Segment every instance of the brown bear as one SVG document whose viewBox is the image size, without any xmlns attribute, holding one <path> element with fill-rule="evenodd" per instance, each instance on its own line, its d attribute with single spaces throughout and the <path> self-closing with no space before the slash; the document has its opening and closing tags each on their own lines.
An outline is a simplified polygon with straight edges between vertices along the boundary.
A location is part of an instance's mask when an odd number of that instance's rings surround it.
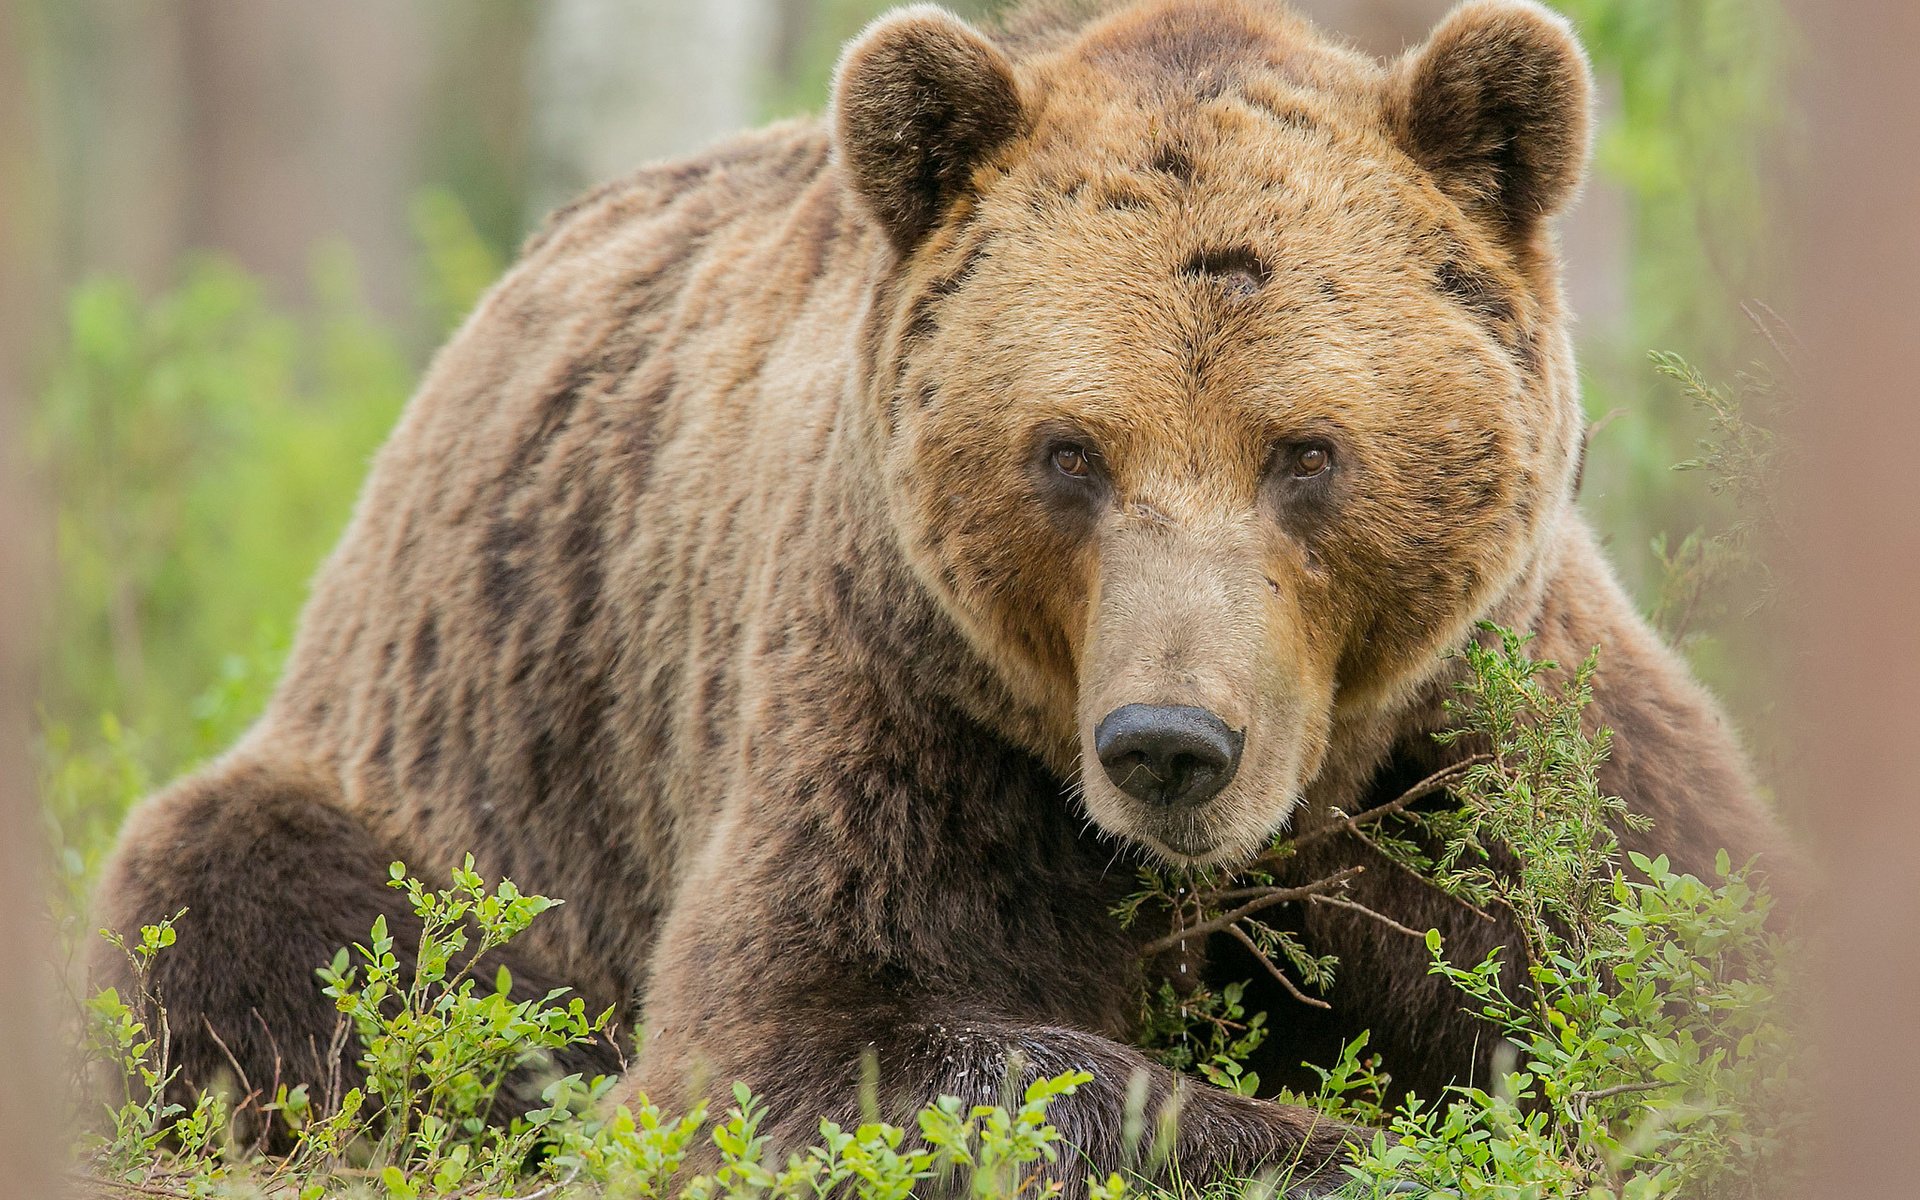
<svg viewBox="0 0 1920 1200">
<path fill-rule="evenodd" d="M 1274 836 L 1371 805 L 1448 755 L 1432 741 L 1456 667 L 1446 658 L 1483 618 L 1540 632 L 1540 653 L 1572 662 L 1601 647 L 1594 714 L 1618 733 L 1604 785 L 1654 822 L 1631 842 L 1701 868 L 1722 845 L 1744 857 L 1775 840 L 1721 713 L 1634 613 L 1573 503 L 1584 430 L 1549 224 L 1581 182 L 1592 106 L 1588 66 L 1564 22 L 1529 0 L 1471 0 L 1397 63 L 1357 56 L 1266 0 L 1146 0 L 1019 12 L 989 35 L 932 6 L 906 9 L 875 23 L 844 55 L 828 122 L 788 122 L 604 188 L 556 216 L 438 358 L 375 467 L 347 534 L 319 576 L 283 681 L 263 718 L 224 758 L 145 803 L 130 819 L 101 897 L 114 928 L 189 910 L 156 976 L 186 1078 L 317 1079 L 338 1068 L 314 968 L 394 906 L 386 863 L 440 873 L 470 850 L 485 872 L 567 900 L 504 956 L 525 992 L 564 982 L 647 1029 L 624 1088 L 674 1107 L 741 1079 L 768 1099 L 776 1151 L 855 1111 L 868 1055 L 890 1113 L 948 1094 L 996 1099 L 1008 1073 L 1090 1069 L 1096 1081 L 1054 1108 L 1072 1171 L 1120 1166 L 1129 1081 L 1157 1108 L 1180 1090 L 1176 1163 L 1190 1182 L 1275 1166 L 1324 1179 L 1342 1133 L 1302 1111 L 1177 1080 L 1132 1047 L 1148 930 L 1122 930 L 1109 909 L 1135 885 L 1129 861 L 1234 863 Z M 1470 1070 L 1487 1039 L 1396 935 L 1328 908 L 1306 930 L 1345 966 L 1327 1018 L 1272 1006 L 1280 1058 L 1365 1027 L 1401 1077 L 1433 1085 Z M 1493 944 L 1400 874 L 1363 875 L 1359 898 L 1411 924 Z M 1330 837 L 1301 878 L 1367 855 Z"/>
</svg>

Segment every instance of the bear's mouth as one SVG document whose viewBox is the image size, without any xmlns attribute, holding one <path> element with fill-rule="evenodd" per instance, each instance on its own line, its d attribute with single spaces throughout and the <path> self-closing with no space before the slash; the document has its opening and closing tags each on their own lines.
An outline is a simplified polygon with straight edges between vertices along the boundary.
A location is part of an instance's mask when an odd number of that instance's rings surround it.
<svg viewBox="0 0 1920 1200">
<path fill-rule="evenodd" d="M 1205 865 L 1222 857 L 1227 845 L 1216 830 L 1209 829 L 1204 821 L 1190 818 L 1155 823 L 1134 833 L 1132 839 L 1151 852 L 1172 864 L 1183 866 Z"/>
<path fill-rule="evenodd" d="M 1218 844 L 1210 838 L 1205 838 L 1197 834 L 1169 833 L 1158 839 L 1169 850 L 1181 857 L 1196 860 L 1201 859 L 1218 849 Z"/>
</svg>

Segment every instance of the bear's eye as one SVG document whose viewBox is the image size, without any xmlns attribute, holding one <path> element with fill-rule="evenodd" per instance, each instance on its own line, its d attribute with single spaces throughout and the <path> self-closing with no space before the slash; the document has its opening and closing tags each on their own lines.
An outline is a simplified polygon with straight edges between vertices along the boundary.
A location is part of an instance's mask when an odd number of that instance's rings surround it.
<svg viewBox="0 0 1920 1200">
<path fill-rule="evenodd" d="M 1050 455 L 1051 461 L 1056 469 L 1064 475 L 1074 478 L 1087 478 L 1092 472 L 1091 452 L 1079 445 L 1069 443 L 1059 445 L 1053 448 Z"/>
<path fill-rule="evenodd" d="M 1293 445 L 1285 449 L 1283 461 L 1294 479 L 1310 479 L 1324 475 L 1333 465 L 1332 449 L 1323 443 L 1310 442 Z"/>
</svg>

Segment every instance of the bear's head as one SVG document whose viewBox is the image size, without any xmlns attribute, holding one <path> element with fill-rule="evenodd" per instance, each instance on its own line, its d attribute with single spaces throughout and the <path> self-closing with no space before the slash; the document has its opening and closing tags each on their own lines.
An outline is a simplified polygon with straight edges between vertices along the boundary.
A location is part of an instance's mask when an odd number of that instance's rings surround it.
<svg viewBox="0 0 1920 1200">
<path fill-rule="evenodd" d="M 1255 850 L 1285 822 L 1347 721 L 1376 720 L 1433 678 L 1444 652 L 1532 576 L 1570 510 L 1582 428 L 1547 221 L 1577 190 L 1589 145 L 1590 71 L 1565 22 L 1529 0 L 1471 0 L 1400 61 L 1386 67 L 1326 42 L 1296 17 L 1263 0 L 1143 0 L 1077 25 L 1034 20 L 994 40 L 936 7 L 911 8 L 882 19 L 848 49 L 836 80 L 834 136 L 845 179 L 890 241 L 890 261 L 876 290 L 865 384 L 888 506 L 913 570 L 1020 699 L 1045 715 L 1027 742 L 1082 782 L 1086 810 L 1099 825 L 1178 863 L 1226 861 Z"/>
</svg>

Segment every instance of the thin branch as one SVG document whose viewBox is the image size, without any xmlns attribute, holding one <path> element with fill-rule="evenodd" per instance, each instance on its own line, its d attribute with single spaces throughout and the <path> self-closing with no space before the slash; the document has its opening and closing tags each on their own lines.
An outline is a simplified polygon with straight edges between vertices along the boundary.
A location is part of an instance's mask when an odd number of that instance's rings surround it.
<svg viewBox="0 0 1920 1200">
<path fill-rule="evenodd" d="M 1364 868 L 1357 866 L 1347 868 L 1320 881 L 1299 887 L 1265 889 L 1263 895 L 1215 918 L 1179 929 L 1147 945 L 1142 952 L 1148 956 L 1176 948 L 1188 940 L 1231 929 L 1238 921 L 1265 909 L 1283 903 L 1304 900 L 1342 886 L 1353 877 L 1363 872 Z"/>
<path fill-rule="evenodd" d="M 1226 931 L 1249 949 L 1272 976 L 1298 1001 L 1309 1006 L 1329 1011 L 1332 1006 L 1325 1001 L 1305 995 L 1284 972 L 1279 969 L 1247 934 L 1236 925 L 1226 927 Z"/>
<path fill-rule="evenodd" d="M 1589 423 L 1584 433 L 1584 439 L 1588 442 L 1616 421 L 1629 415 L 1627 408 L 1616 406 L 1595 420 Z"/>
<path fill-rule="evenodd" d="M 1524 983 L 1533 996 L 1535 1009 L 1543 1031 L 1551 1028 L 1548 1002 L 1538 978 L 1540 959 L 1533 944 L 1534 934 L 1530 929 L 1527 921 L 1508 898 L 1501 896 L 1499 901 L 1513 917 L 1513 922 L 1520 935 L 1518 941 L 1526 960 Z"/>
<path fill-rule="evenodd" d="M 1569 1094 L 1569 1099 L 1583 1103 L 1625 1094 L 1654 1091 L 1676 1085 L 1667 1081 L 1645 1081 L 1634 1083 L 1622 1084 L 1591 1091 L 1577 1091 Z"/>
<path fill-rule="evenodd" d="M 1276 890 L 1277 885 L 1265 884 L 1256 884 L 1227 890 L 1208 892 L 1200 897 L 1202 904 L 1227 904 L 1268 895 Z"/>
<path fill-rule="evenodd" d="M 275 1033 L 256 1007 L 250 1009 L 250 1013 L 260 1028 L 272 1052 L 273 1069 L 272 1080 L 266 1092 L 277 1100 L 283 1080 L 283 1059 Z M 267 1148 L 270 1142 L 277 1111 L 270 1112 L 263 1106 L 260 1128 L 253 1147 L 254 1157 L 265 1157 Z M 276 1180 L 287 1168 L 290 1158 L 283 1156 L 269 1179 L 269 1184 Z"/>
<path fill-rule="evenodd" d="M 189 1200 L 193 1193 L 182 1189 L 168 1188 L 82 1174 L 69 1176 L 78 1184 L 87 1188 L 105 1188 L 140 1195 L 162 1197 L 168 1200 Z"/>
<path fill-rule="evenodd" d="M 1419 940 L 1424 940 L 1425 934 L 1401 923 L 1368 906 L 1343 897 L 1324 895 L 1317 895 L 1310 898 L 1310 903 L 1331 905 L 1356 912 L 1372 919 L 1395 931 Z"/>
<path fill-rule="evenodd" d="M 1391 801 L 1350 817 L 1344 817 L 1334 823 L 1284 843 L 1278 849 L 1291 853 L 1343 832 L 1359 833 L 1359 825 L 1373 823 L 1404 810 L 1412 804 L 1441 790 L 1474 766 L 1490 761 L 1491 755 L 1482 753 L 1472 755 L 1440 769 L 1411 786 Z"/>
<path fill-rule="evenodd" d="M 1767 303 L 1757 298 L 1741 303 L 1742 312 L 1768 342 L 1781 362 L 1790 368 L 1794 366 L 1804 347 L 1791 324 Z M 1782 333 L 1794 343 L 1791 351 L 1781 340 Z"/>
<path fill-rule="evenodd" d="M 1462 897 L 1448 891 L 1389 853 L 1372 838 L 1362 830 L 1354 829 L 1352 833 L 1390 865 L 1454 902 L 1484 921 L 1492 922 L 1496 919 L 1483 909 Z"/>
<path fill-rule="evenodd" d="M 232 1111 L 235 1116 L 260 1097 L 262 1093 L 252 1085 L 243 1067 L 226 1042 L 215 1028 L 209 1017 L 203 1014 L 202 1019 L 204 1028 L 212 1039 L 221 1050 L 237 1076 L 243 1098 L 232 1106 Z"/>
<path fill-rule="evenodd" d="M 529 1194 L 518 1200 L 544 1200 L 555 1195 L 562 1189 L 572 1184 L 579 1174 L 579 1168 L 575 1167 L 566 1177 L 538 1191 Z"/>
<path fill-rule="evenodd" d="M 235 1072 L 241 1087 L 250 1093 L 254 1090 L 243 1067 L 226 1042 L 220 1035 L 209 1017 L 202 1013 L 203 1027 L 223 1053 Z"/>
</svg>

